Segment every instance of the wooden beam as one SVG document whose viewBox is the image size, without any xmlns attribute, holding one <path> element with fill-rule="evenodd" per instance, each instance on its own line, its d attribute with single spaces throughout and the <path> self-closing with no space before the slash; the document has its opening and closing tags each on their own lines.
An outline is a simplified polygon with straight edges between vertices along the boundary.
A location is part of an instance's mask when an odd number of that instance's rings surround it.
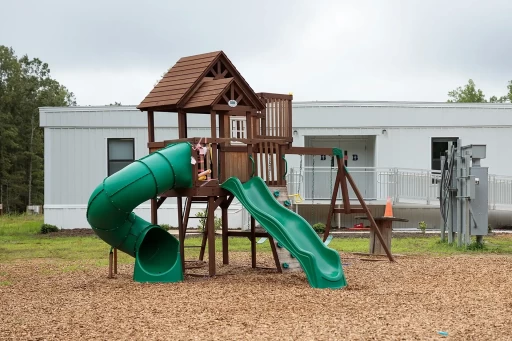
<svg viewBox="0 0 512 341">
<path fill-rule="evenodd" d="M 237 237 L 246 237 L 250 239 L 252 234 L 252 232 L 250 231 L 228 231 L 228 236 Z M 257 237 L 269 237 L 269 234 L 266 232 L 256 232 L 253 234 Z"/>
<path fill-rule="evenodd" d="M 234 109 L 228 105 L 220 104 L 216 104 L 212 106 L 212 109 L 216 111 L 231 111 Z M 256 109 L 250 106 L 237 106 L 236 108 L 241 111 L 251 111 Z"/>
<path fill-rule="evenodd" d="M 303 155 L 333 155 L 333 151 L 332 148 L 309 147 L 308 147 L 292 147 L 286 150 L 286 154 Z"/>
<path fill-rule="evenodd" d="M 345 171 L 346 177 L 350 184 L 360 203 L 363 208 L 366 212 L 365 212 L 370 223 L 371 228 L 373 229 L 386 253 L 390 261 L 395 261 L 389 249 L 386 245 L 384 241 L 383 237 L 372 215 L 355 183 L 349 172 Z"/>
<path fill-rule="evenodd" d="M 274 260 L 276 267 L 278 273 L 282 273 L 282 268 L 280 263 L 275 243 L 274 244 L 274 240 L 270 235 L 268 238 L 271 248 Z"/>
<path fill-rule="evenodd" d="M 206 186 L 189 188 L 179 189 L 174 189 L 166 192 L 162 194 L 162 196 L 171 197 L 175 197 L 182 196 L 186 197 L 201 196 L 226 196 L 230 194 L 229 192 L 221 188 L 217 186 Z"/>
<path fill-rule="evenodd" d="M 187 113 L 181 110 L 178 113 L 178 121 L 179 137 L 180 139 L 185 138 L 187 138 L 187 129 L 188 131 L 187 124 Z"/>
<path fill-rule="evenodd" d="M 366 213 L 366 211 L 364 209 L 360 208 L 352 208 L 350 209 L 350 213 L 347 212 L 343 209 L 339 208 L 335 208 L 333 211 L 333 213 L 349 214 L 360 213 Z"/>
<path fill-rule="evenodd" d="M 224 143 L 239 142 L 245 144 L 255 144 L 260 142 L 271 141 L 280 145 L 287 145 L 292 141 L 288 138 L 270 137 L 271 136 L 265 137 L 261 136 L 250 139 L 224 138 L 219 137 L 217 138 L 208 138 L 208 143 L 216 143 L 220 144 Z M 200 141 L 204 142 L 204 137 L 191 137 L 189 138 L 181 138 L 170 140 L 155 142 L 148 143 L 148 148 L 153 149 L 160 149 L 172 143 L 185 142 L 189 142 L 196 145 Z M 316 155 L 325 155 L 323 154 L 313 154 Z M 288 152 L 290 149 L 285 150 Z M 246 117 L 246 114 L 242 115 Z"/>
<path fill-rule="evenodd" d="M 261 92 L 255 94 L 264 99 L 270 98 L 286 100 L 293 100 L 293 95 L 280 94 L 274 93 L 270 93 Z"/>
<path fill-rule="evenodd" d="M 166 197 L 160 197 L 157 202 L 157 208 L 161 208 L 160 207 L 166 199 Z"/>
</svg>

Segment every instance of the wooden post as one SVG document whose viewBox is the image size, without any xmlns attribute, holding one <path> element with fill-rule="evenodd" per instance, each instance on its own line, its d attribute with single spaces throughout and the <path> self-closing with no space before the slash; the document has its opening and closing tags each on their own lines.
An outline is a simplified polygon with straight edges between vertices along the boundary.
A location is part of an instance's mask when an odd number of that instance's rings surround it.
<svg viewBox="0 0 512 341">
<path fill-rule="evenodd" d="M 212 149 L 212 164 L 211 175 L 212 179 L 217 179 L 219 178 L 218 167 L 217 143 L 212 143 L 211 147 Z M 217 137 L 216 126 L 216 111 L 212 110 L 210 114 L 211 116 L 211 136 L 213 140 Z"/>
<path fill-rule="evenodd" d="M 251 215 L 251 238 L 250 236 L 251 244 L 251 252 L 252 268 L 256 268 L 256 244 L 255 225 L 255 220 Z"/>
<path fill-rule="evenodd" d="M 334 209 L 336 202 L 338 190 L 339 185 L 342 180 L 343 174 L 343 169 L 340 158 L 336 155 L 338 165 L 338 169 L 332 195 L 331 202 L 329 207 L 329 211 L 326 224 L 326 228 L 324 234 L 323 241 L 325 242 L 330 232 L 332 219 L 334 213 Z M 349 199 L 347 194 L 347 197 L 342 197 L 343 203 L 347 202 Z M 345 191 L 342 191 L 343 196 L 345 193 Z"/>
<path fill-rule="evenodd" d="M 223 264 L 229 264 L 229 253 L 228 248 L 229 250 L 228 239 L 228 208 L 223 206 L 221 207 L 222 211 L 222 242 L 223 260 Z"/>
<path fill-rule="evenodd" d="M 215 210 L 215 198 L 210 196 L 208 199 L 208 214 L 207 219 L 208 241 L 208 246 L 209 268 L 209 276 L 215 276 L 216 272 L 215 253 L 215 226 L 214 222 L 215 214 L 214 216 Z"/>
<path fill-rule="evenodd" d="M 114 252 L 113 256 L 114 274 L 115 274 L 119 273 L 117 271 L 117 261 L 118 263 L 117 258 L 118 260 L 117 255 L 117 248 L 114 248 L 113 252 Z"/>
<path fill-rule="evenodd" d="M 376 218 L 377 226 L 381 234 L 382 234 L 385 245 L 388 249 L 391 249 L 392 229 L 392 220 L 380 220 Z M 369 253 L 378 255 L 383 253 L 384 247 L 375 236 L 375 231 L 372 229 L 370 232 L 370 238 Z"/>
<path fill-rule="evenodd" d="M 271 247 L 272 252 L 276 267 L 278 273 L 282 273 L 282 269 L 281 265 L 279 261 L 279 258 L 274 240 L 274 239 L 269 235 L 268 239 Z"/>
<path fill-rule="evenodd" d="M 154 116 L 154 112 L 152 111 L 148 111 L 148 143 L 155 142 Z M 157 204 L 157 200 L 158 199 L 154 198 L 150 200 L 151 222 L 153 224 L 158 224 L 158 216 L 157 212 L 158 208 Z"/>
<path fill-rule="evenodd" d="M 113 254 L 112 250 L 109 254 L 109 273 L 108 278 L 113 278 Z"/>
<path fill-rule="evenodd" d="M 218 177 L 219 179 L 219 183 L 223 182 L 227 179 L 225 175 L 226 175 L 225 168 L 226 170 L 226 154 L 223 150 L 227 143 L 221 143 L 218 155 L 219 161 L 219 173 Z M 219 116 L 219 138 L 228 138 L 231 136 L 226 136 L 226 123 L 227 117 L 228 119 L 227 113 L 219 113 L 218 118 Z M 227 131 L 230 131 L 229 128 Z"/>
<path fill-rule="evenodd" d="M 253 144 L 249 143 L 247 144 L 248 162 L 248 178 L 250 179 L 252 174 L 253 168 L 257 169 L 256 161 L 254 158 L 253 148 Z M 252 132 L 252 125 L 250 112 L 246 112 L 246 121 L 247 135 L 247 139 L 252 140 L 253 137 Z M 257 171 L 256 174 L 254 175 L 257 175 Z"/>
<path fill-rule="evenodd" d="M 187 136 L 187 129 L 188 131 L 187 122 L 187 115 L 185 111 L 179 110 L 178 113 L 178 124 L 179 134 L 179 138 L 186 138 Z"/>
<path fill-rule="evenodd" d="M 178 218 L 178 229 L 179 235 L 180 251 L 182 270 L 183 274 L 185 271 L 185 262 L 184 247 L 185 233 L 183 225 L 183 218 L 182 201 L 182 197 L 180 196 L 176 198 L 177 202 Z"/>
</svg>

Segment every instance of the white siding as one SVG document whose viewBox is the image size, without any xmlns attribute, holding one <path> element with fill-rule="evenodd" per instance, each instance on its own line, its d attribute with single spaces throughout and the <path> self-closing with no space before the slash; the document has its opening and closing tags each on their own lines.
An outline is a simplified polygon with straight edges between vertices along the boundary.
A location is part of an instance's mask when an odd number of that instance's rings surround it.
<svg viewBox="0 0 512 341">
<path fill-rule="evenodd" d="M 44 211 L 44 219 L 45 223 L 52 224 L 64 229 L 85 228 L 90 228 L 86 218 L 86 210 L 87 206 L 86 203 L 81 205 L 68 205 L 64 204 L 54 205 L 49 205 L 45 204 Z M 177 209 L 175 204 L 163 204 L 158 211 L 158 220 L 159 224 L 168 224 L 177 228 L 178 224 Z M 246 218 L 240 208 L 235 205 L 231 205 L 228 211 L 229 228 L 239 228 L 246 224 Z M 150 214 L 150 204 L 142 204 L 134 210 L 135 214 L 148 221 L 151 221 Z M 191 217 L 206 207 L 201 204 L 194 204 L 191 210 Z M 188 227 L 197 229 L 198 219 L 190 219 Z M 221 211 L 219 208 L 215 213 L 217 217 L 221 217 Z"/>
<path fill-rule="evenodd" d="M 304 146 L 304 136 L 363 135 L 376 135 L 375 150 L 375 167 L 383 167 L 430 169 L 431 165 L 431 139 L 435 137 L 460 137 L 464 145 L 475 144 L 487 144 L 487 154 L 486 159 L 482 160 L 482 166 L 487 166 L 492 174 L 512 175 L 512 159 L 505 157 L 503 153 L 505 148 L 512 143 L 512 125 L 503 127 L 460 127 L 410 128 L 400 127 L 402 128 L 385 127 L 386 133 L 382 133 L 383 128 L 347 128 L 341 127 L 337 129 L 301 128 L 296 127 L 299 135 L 294 137 L 294 146 Z M 299 167 L 299 158 L 291 155 L 287 156 L 289 167 Z"/>
<path fill-rule="evenodd" d="M 395 103 L 353 103 L 349 102 L 327 103 L 294 103 L 293 114 L 294 146 L 305 146 L 305 136 L 323 136 L 362 135 L 375 137 L 374 163 L 376 167 L 417 168 L 431 168 L 431 137 L 460 137 L 464 144 L 487 144 L 487 158 L 482 161 L 482 166 L 489 166 L 489 172 L 495 174 L 512 175 L 512 161 L 504 152 L 512 141 L 512 105 L 500 104 Z M 45 128 L 45 221 L 65 228 L 88 227 L 85 217 L 86 204 L 92 191 L 107 175 L 107 137 L 135 138 L 135 158 L 147 156 L 147 115 L 131 106 L 111 107 L 97 107 L 40 108 L 40 125 Z M 176 113 L 157 113 L 155 115 L 155 139 L 159 141 L 178 137 Z M 192 115 L 188 116 L 188 136 L 210 136 L 209 115 Z M 177 218 L 175 200 L 168 199 L 158 214 L 162 223 L 177 224 Z M 230 227 L 239 227 L 244 219 L 236 204 L 230 212 Z M 288 167 L 299 167 L 300 156 L 287 155 Z M 149 206 L 144 202 L 136 211 L 149 220 Z"/>
</svg>

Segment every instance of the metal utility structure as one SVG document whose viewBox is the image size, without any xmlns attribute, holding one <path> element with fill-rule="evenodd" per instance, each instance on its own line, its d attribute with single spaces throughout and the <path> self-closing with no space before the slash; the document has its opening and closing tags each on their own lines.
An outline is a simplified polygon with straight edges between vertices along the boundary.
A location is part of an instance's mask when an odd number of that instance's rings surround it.
<svg viewBox="0 0 512 341">
<path fill-rule="evenodd" d="M 448 243 L 453 244 L 456 238 L 457 246 L 471 245 L 471 237 L 476 235 L 476 241 L 481 242 L 484 236 L 488 234 L 488 167 L 481 167 L 480 160 L 486 158 L 486 145 L 472 145 L 462 146 L 462 141 L 458 139 L 456 145 L 449 141 L 448 149 L 441 158 L 441 179 L 439 187 L 440 210 L 442 219 L 441 224 L 441 240 L 445 240 L 448 233 Z"/>
<path fill-rule="evenodd" d="M 355 183 L 342 162 L 343 152 L 336 148 L 315 148 L 293 147 L 292 122 L 292 94 L 255 93 L 222 50 L 182 58 L 170 69 L 137 107 L 140 111 L 147 112 L 148 124 L 148 147 L 150 155 L 162 152 L 168 152 L 167 148 L 178 143 L 190 143 L 192 160 L 191 186 L 184 188 L 173 188 L 154 196 L 151 200 L 151 224 L 158 225 L 157 210 L 168 197 L 177 197 L 179 229 L 179 253 L 183 271 L 185 272 L 185 241 L 192 205 L 196 203 L 207 203 L 206 221 L 198 260 L 202 260 L 208 247 L 208 276 L 216 276 L 215 224 L 215 210 L 220 208 L 222 221 L 222 264 L 229 264 L 229 237 L 245 237 L 250 239 L 252 267 L 256 269 L 256 238 L 266 237 L 270 242 L 278 273 L 285 271 L 289 268 L 279 246 L 266 229 L 256 230 L 254 213 L 260 214 L 258 222 L 266 218 L 259 207 L 252 207 L 250 231 L 228 230 L 228 209 L 234 198 L 233 189 L 241 185 L 252 185 L 263 182 L 266 187 L 259 192 L 270 191 L 281 204 L 291 210 L 293 205 L 288 200 L 286 181 L 287 167 L 286 154 L 309 155 L 327 155 L 337 158 L 337 175 L 327 222 L 326 239 L 329 232 L 332 215 L 336 213 L 365 213 L 380 242 L 385 245 L 383 238 Z M 155 141 L 155 112 L 177 114 L 179 137 L 173 140 Z M 201 115 L 210 122 L 209 136 L 190 137 L 186 119 L 191 115 Z M 348 195 L 348 181 L 359 200 L 361 207 L 351 207 Z M 343 208 L 333 208 L 341 186 Z M 395 260 L 387 247 L 385 251 L 390 261 Z M 243 206 L 254 205 L 249 199 Z M 267 198 L 263 205 L 271 199 Z"/>
</svg>

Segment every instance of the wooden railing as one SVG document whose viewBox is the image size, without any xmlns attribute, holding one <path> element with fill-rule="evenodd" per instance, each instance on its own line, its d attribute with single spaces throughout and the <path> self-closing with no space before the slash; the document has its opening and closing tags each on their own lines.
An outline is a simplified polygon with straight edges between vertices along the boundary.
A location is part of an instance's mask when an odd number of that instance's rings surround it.
<svg viewBox="0 0 512 341">
<path fill-rule="evenodd" d="M 277 143 L 268 141 L 264 141 L 256 144 L 255 148 L 252 150 L 256 153 L 253 154 L 256 172 L 255 176 L 259 176 L 265 181 L 267 185 L 285 185 L 285 178 L 287 170 L 286 160 L 283 158 L 284 152 L 284 145 Z"/>
<path fill-rule="evenodd" d="M 190 142 L 195 149 L 192 154 L 197 162 L 193 167 L 195 174 L 204 173 L 204 180 L 218 179 L 221 182 L 232 176 L 238 177 L 242 182 L 248 181 L 251 176 L 259 176 L 269 185 L 285 185 L 285 177 L 287 170 L 287 166 L 286 161 L 283 157 L 285 148 L 288 143 L 283 139 L 276 138 L 271 141 L 264 139 L 245 139 L 209 138 L 193 137 L 148 143 L 149 151 L 153 152 L 170 144 L 178 142 Z M 233 146 L 228 143 L 235 140 L 245 144 Z M 206 148 L 205 152 L 201 153 L 197 147 Z M 200 185 L 202 181 L 195 181 L 195 183 Z M 219 149 L 215 148 L 216 144 L 220 145 Z M 218 160 L 217 164 L 214 160 Z"/>
<path fill-rule="evenodd" d="M 259 127 L 259 132 L 257 133 L 257 137 L 283 137 L 291 139 L 292 137 L 292 102 L 293 96 L 291 95 L 274 94 L 264 93 L 258 93 L 258 95 L 262 101 L 266 104 L 266 108 L 261 112 L 262 116 L 257 121 L 256 127 Z"/>
</svg>

